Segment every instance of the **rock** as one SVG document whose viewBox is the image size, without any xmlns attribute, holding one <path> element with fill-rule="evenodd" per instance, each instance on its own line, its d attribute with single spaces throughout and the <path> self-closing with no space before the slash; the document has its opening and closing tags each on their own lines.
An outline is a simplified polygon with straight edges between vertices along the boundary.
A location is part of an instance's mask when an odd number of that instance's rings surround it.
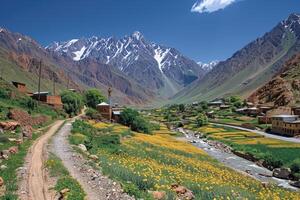
<svg viewBox="0 0 300 200">
<path fill-rule="evenodd" d="M 17 146 L 14 146 L 9 148 L 9 153 L 14 154 L 18 153 L 19 150 Z"/>
<path fill-rule="evenodd" d="M 95 161 L 97 161 L 99 159 L 97 155 L 90 155 L 89 158 Z"/>
<path fill-rule="evenodd" d="M 4 184 L 4 181 L 2 177 L 0 177 L 0 186 L 1 188 Z"/>
<path fill-rule="evenodd" d="M 162 191 L 155 191 L 151 192 L 154 199 L 157 200 L 162 200 L 166 198 L 166 192 Z"/>
<path fill-rule="evenodd" d="M 32 126 L 28 125 L 24 126 L 23 126 L 21 130 L 22 132 L 23 137 L 25 137 L 29 139 L 32 139 L 32 134 L 33 130 Z"/>
<path fill-rule="evenodd" d="M 193 191 L 187 190 L 187 192 L 183 195 L 185 200 L 191 200 L 195 198 L 195 197 L 192 192 Z"/>
<path fill-rule="evenodd" d="M 9 150 L 2 150 L 0 153 L 1 158 L 7 160 L 10 154 Z"/>
<path fill-rule="evenodd" d="M 1 127 L 0 129 L 0 133 L 3 134 L 4 132 L 4 131 Z"/>
<path fill-rule="evenodd" d="M 178 194 L 184 194 L 188 191 L 187 190 L 184 186 L 179 186 L 173 190 Z"/>
<path fill-rule="evenodd" d="M 289 184 L 295 187 L 300 188 L 300 181 L 294 181 L 296 182 L 292 182 Z"/>
<path fill-rule="evenodd" d="M 273 176 L 277 178 L 284 179 L 289 179 L 291 175 L 291 169 L 287 168 L 275 168 L 273 171 Z"/>
<path fill-rule="evenodd" d="M 85 152 L 87 151 L 87 149 L 85 145 L 83 144 L 79 144 L 78 147 L 79 149 Z"/>
<path fill-rule="evenodd" d="M 70 189 L 66 188 L 60 191 L 60 195 L 63 197 L 65 197 L 68 192 L 70 192 Z"/>
<path fill-rule="evenodd" d="M 7 122 L 0 122 L 0 128 L 4 129 L 2 130 L 7 130 L 12 131 L 16 129 L 16 128 L 20 126 L 21 125 L 17 122 L 13 121 L 9 121 Z"/>
<path fill-rule="evenodd" d="M 267 182 L 262 182 L 262 186 L 265 188 L 267 188 L 269 185 L 269 183 Z"/>
<path fill-rule="evenodd" d="M 8 168 L 7 167 L 6 165 L 1 165 L 0 168 L 0 170 L 4 170 Z"/>
</svg>

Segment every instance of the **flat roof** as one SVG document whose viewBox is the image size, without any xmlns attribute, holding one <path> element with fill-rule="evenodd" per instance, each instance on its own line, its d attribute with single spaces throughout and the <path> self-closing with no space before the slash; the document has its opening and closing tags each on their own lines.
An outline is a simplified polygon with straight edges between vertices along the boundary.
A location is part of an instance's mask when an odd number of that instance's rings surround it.
<svg viewBox="0 0 300 200">
<path fill-rule="evenodd" d="M 12 81 L 13 84 L 25 85 L 24 86 L 27 84 L 15 81 Z"/>
<path fill-rule="evenodd" d="M 271 117 L 274 118 L 287 118 L 296 117 L 300 117 L 297 115 L 275 115 Z"/>
<path fill-rule="evenodd" d="M 45 94 L 49 94 L 51 92 L 42 92 L 38 93 L 40 92 L 36 92 L 32 94 L 36 95 L 41 94 L 41 95 Z"/>
<path fill-rule="evenodd" d="M 97 105 L 100 106 L 107 106 L 110 105 L 105 102 L 103 102 Z"/>
</svg>

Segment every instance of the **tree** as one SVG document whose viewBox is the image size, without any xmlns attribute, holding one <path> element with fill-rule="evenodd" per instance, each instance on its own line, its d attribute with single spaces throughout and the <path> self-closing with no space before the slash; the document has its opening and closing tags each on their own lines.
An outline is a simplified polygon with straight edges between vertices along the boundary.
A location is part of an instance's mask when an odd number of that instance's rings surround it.
<svg viewBox="0 0 300 200">
<path fill-rule="evenodd" d="M 141 132 L 145 133 L 150 134 L 152 129 L 151 128 L 151 124 L 144 119 L 137 111 L 129 108 L 125 108 L 121 113 L 120 118 L 120 123 L 127 126 L 130 126 L 133 131 Z"/>
<path fill-rule="evenodd" d="M 180 112 L 184 112 L 185 110 L 185 105 L 183 104 L 179 104 L 178 108 Z"/>
<path fill-rule="evenodd" d="M 196 125 L 197 127 L 201 127 L 207 125 L 208 123 L 208 119 L 206 115 L 202 113 L 201 113 L 197 116 L 196 121 Z"/>
<path fill-rule="evenodd" d="M 86 104 L 87 104 L 87 106 L 95 109 L 97 105 L 101 103 L 106 100 L 106 99 L 99 90 L 95 89 L 89 89 L 91 90 L 87 90 L 84 95 Z"/>
<path fill-rule="evenodd" d="M 70 91 L 66 91 L 62 93 L 61 96 L 63 104 L 63 107 L 66 113 L 67 113 L 71 116 L 73 116 L 79 113 L 83 106 L 83 100 L 82 96 L 77 93 Z"/>
</svg>

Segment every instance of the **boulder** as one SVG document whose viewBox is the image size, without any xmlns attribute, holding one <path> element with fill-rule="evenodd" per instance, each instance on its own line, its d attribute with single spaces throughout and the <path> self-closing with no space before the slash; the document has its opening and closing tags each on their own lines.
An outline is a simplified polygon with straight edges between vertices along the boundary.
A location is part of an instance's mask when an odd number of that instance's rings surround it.
<svg viewBox="0 0 300 200">
<path fill-rule="evenodd" d="M 66 199 L 67 193 L 70 192 L 70 189 L 66 188 L 62 190 L 59 192 L 59 198 L 57 199 L 62 199 L 60 200 Z"/>
<path fill-rule="evenodd" d="M 185 200 L 193 200 L 195 197 L 192 191 L 191 190 L 187 190 L 187 191 L 183 196 Z"/>
<path fill-rule="evenodd" d="M 87 151 L 87 149 L 85 145 L 83 144 L 79 144 L 78 147 L 79 149 L 85 152 Z"/>
<path fill-rule="evenodd" d="M 14 121 L 9 121 L 5 122 L 0 122 L 0 128 L 4 130 L 7 130 L 12 131 L 16 129 L 16 128 L 20 126 L 20 124 L 18 122 Z"/>
<path fill-rule="evenodd" d="M 0 177 L 0 186 L 1 188 L 4 184 L 4 181 L 2 177 Z"/>
<path fill-rule="evenodd" d="M 8 151 L 10 152 L 8 153 L 14 154 L 18 153 L 19 149 L 17 146 L 13 146 L 11 147 L 10 147 Z"/>
<path fill-rule="evenodd" d="M 294 181 L 296 182 L 292 182 L 289 184 L 295 187 L 300 188 L 300 181 Z"/>
<path fill-rule="evenodd" d="M 154 191 L 153 190 L 152 195 L 155 200 L 162 200 L 166 198 L 166 192 L 162 191 Z"/>
<path fill-rule="evenodd" d="M 8 168 L 6 165 L 1 165 L 0 168 L 0 170 L 4 170 Z"/>
<path fill-rule="evenodd" d="M 184 186 L 179 186 L 175 188 L 174 187 L 174 191 L 178 194 L 184 194 L 188 191 L 187 190 Z"/>
<path fill-rule="evenodd" d="M 90 155 L 89 158 L 95 161 L 96 161 L 100 158 L 96 155 Z"/>
<path fill-rule="evenodd" d="M 277 178 L 284 179 L 289 179 L 291 175 L 291 169 L 287 168 L 275 168 L 273 171 L 273 176 Z"/>
<path fill-rule="evenodd" d="M 21 130 L 22 132 L 23 137 L 25 137 L 29 139 L 32 139 L 32 134 L 33 130 L 32 126 L 28 125 L 24 126 L 23 126 Z"/>
</svg>

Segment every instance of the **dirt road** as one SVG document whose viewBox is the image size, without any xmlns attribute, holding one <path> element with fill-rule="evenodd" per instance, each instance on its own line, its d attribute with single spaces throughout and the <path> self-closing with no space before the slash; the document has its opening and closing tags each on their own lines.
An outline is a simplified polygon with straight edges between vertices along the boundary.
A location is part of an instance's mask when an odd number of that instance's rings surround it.
<svg viewBox="0 0 300 200">
<path fill-rule="evenodd" d="M 70 133 L 72 125 L 72 120 L 66 123 L 54 137 L 52 141 L 52 152 L 61 159 L 64 165 L 68 170 L 73 178 L 74 178 L 79 182 L 86 193 L 88 200 L 133 200 L 134 198 L 124 193 L 120 185 L 107 177 L 102 174 L 101 171 L 95 169 L 89 165 L 90 161 L 85 159 L 82 155 L 73 150 L 68 141 L 68 137 Z"/>
<path fill-rule="evenodd" d="M 26 188 L 21 188 L 22 190 L 20 196 L 20 200 L 49 200 L 54 198 L 54 194 L 48 190 L 48 187 L 44 167 L 43 169 L 43 164 L 45 160 L 45 153 L 44 151 L 49 139 L 57 132 L 64 122 L 65 121 L 61 120 L 56 122 L 50 126 L 49 130 L 34 142 L 34 143 L 29 150 L 29 152 L 26 158 L 26 175 L 24 178 L 24 184 L 20 184 Z"/>
</svg>

